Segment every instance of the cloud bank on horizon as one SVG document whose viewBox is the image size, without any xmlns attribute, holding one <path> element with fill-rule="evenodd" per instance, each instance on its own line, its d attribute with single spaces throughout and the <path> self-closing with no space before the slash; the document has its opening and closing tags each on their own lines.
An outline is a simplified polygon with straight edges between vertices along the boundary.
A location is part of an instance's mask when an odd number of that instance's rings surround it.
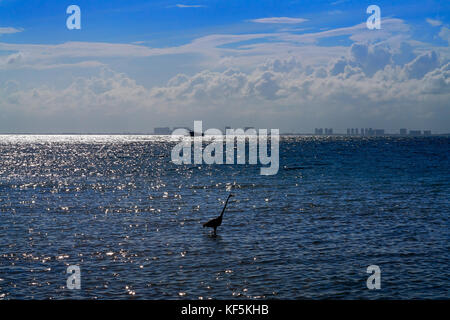
<svg viewBox="0 0 450 320">
<path fill-rule="evenodd" d="M 150 3 L 134 0 L 125 5 L 113 0 L 105 8 L 96 8 L 85 1 L 79 1 L 83 21 L 81 30 L 70 31 L 65 28 L 66 11 L 63 5 L 52 1 L 46 6 L 31 8 L 20 1 L 7 1 L 0 4 L 0 132 L 150 132 L 156 126 L 192 126 L 193 120 L 203 120 L 206 126 L 222 128 L 228 126 L 243 127 L 280 128 L 282 132 L 311 132 L 314 127 L 332 127 L 339 132 L 348 127 L 384 128 L 393 132 L 399 128 L 430 129 L 436 132 L 450 132 L 450 52 L 449 5 L 431 1 L 417 9 L 417 2 L 380 3 L 382 17 L 381 30 L 369 30 L 366 26 L 366 8 L 346 2 L 270 1 L 264 5 L 257 1 L 187 1 L 183 2 L 157 1 Z M 109 25 L 111 18 L 123 17 L 117 25 Z M 55 19 L 59 7 L 62 14 Z M 9 16 L 13 7 L 16 16 Z"/>
</svg>

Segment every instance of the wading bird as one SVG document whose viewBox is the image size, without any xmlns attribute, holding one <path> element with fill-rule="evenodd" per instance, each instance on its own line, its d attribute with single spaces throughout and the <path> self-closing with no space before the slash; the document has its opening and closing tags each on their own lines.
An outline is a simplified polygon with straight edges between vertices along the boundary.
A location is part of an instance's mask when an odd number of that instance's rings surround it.
<svg viewBox="0 0 450 320">
<path fill-rule="evenodd" d="M 203 224 L 203 227 L 210 227 L 214 229 L 214 231 L 213 235 L 216 236 L 216 230 L 222 223 L 222 219 L 229 200 L 229 199 L 234 195 L 230 194 L 227 199 L 225 203 L 225 205 L 219 217 L 213 219 Z"/>
</svg>

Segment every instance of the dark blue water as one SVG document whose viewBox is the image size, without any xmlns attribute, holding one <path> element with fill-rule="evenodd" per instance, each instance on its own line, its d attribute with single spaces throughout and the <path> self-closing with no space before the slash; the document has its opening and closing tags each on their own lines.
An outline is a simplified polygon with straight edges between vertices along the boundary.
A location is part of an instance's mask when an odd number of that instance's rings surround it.
<svg viewBox="0 0 450 320">
<path fill-rule="evenodd" d="M 259 176 L 259 166 L 241 165 L 196 165 L 176 166 L 170 162 L 171 143 L 152 136 L 0 136 L 0 299 L 61 299 L 68 298 L 149 299 L 268 298 L 297 299 L 301 298 L 372 299 L 449 298 L 450 279 L 449 248 L 450 139 L 443 137 L 405 138 L 325 138 L 301 137 L 283 138 L 280 145 L 280 170 L 276 176 Z M 230 189 L 235 195 L 228 207 L 217 237 L 211 237 L 201 223 L 217 216 Z M 68 290 L 66 268 L 70 265 L 80 265 L 82 290 Z M 366 267 L 377 264 L 381 269 L 381 290 L 368 290 Z"/>
</svg>

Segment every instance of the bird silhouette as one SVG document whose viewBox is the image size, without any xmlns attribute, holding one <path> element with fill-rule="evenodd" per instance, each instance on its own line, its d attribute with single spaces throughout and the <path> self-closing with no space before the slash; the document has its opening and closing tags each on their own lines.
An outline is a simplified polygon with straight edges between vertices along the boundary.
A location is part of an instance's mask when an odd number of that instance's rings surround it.
<svg viewBox="0 0 450 320">
<path fill-rule="evenodd" d="M 216 230 L 222 223 L 223 216 L 229 200 L 234 195 L 230 194 L 227 199 L 225 203 L 224 207 L 219 217 L 213 219 L 203 224 L 203 227 L 209 227 L 214 229 L 214 231 L 213 235 L 216 236 Z"/>
</svg>

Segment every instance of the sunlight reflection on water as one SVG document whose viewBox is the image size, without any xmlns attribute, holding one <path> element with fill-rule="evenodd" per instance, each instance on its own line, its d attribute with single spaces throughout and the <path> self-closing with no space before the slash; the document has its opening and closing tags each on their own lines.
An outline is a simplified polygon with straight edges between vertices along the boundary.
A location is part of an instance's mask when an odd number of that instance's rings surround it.
<svg viewBox="0 0 450 320">
<path fill-rule="evenodd" d="M 46 299 L 79 298 L 170 299 L 247 298 L 446 298 L 448 287 L 449 138 L 333 138 L 299 137 L 283 138 L 280 147 L 280 172 L 274 176 L 260 176 L 258 166 L 194 165 L 177 166 L 171 163 L 169 137 L 100 135 L 96 136 L 36 136 L 2 135 L 0 143 L 0 299 L 27 298 Z M 230 191 L 236 194 L 226 212 L 217 237 L 211 237 L 201 224 L 220 213 L 224 201 Z M 378 264 L 383 272 L 383 290 L 375 292 L 366 290 L 366 266 Z M 66 290 L 66 267 L 73 264 L 81 266 L 82 290 Z"/>
</svg>

